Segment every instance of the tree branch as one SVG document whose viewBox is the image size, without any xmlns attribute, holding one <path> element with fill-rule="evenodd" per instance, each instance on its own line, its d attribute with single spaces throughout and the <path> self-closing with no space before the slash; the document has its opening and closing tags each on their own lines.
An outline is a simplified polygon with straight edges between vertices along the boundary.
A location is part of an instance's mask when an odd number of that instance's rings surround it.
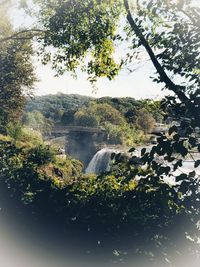
<svg viewBox="0 0 200 267">
<path fill-rule="evenodd" d="M 34 29 L 30 29 L 32 30 L 23 30 L 19 32 L 13 34 L 7 37 L 3 38 L 0 39 L 0 43 L 2 43 L 10 40 L 14 40 L 31 39 L 36 36 L 39 36 L 37 35 L 45 32 L 44 30 Z M 23 34 L 30 34 L 30 36 L 23 36 Z"/>
<path fill-rule="evenodd" d="M 131 14 L 130 8 L 129 5 L 128 0 L 124 0 L 124 3 L 127 14 L 127 19 L 132 29 L 135 33 L 138 38 L 140 39 L 141 43 L 145 48 L 154 66 L 160 77 L 160 80 L 165 83 L 166 87 L 167 88 L 175 93 L 181 101 L 186 102 L 184 101 L 188 101 L 188 100 L 187 96 L 181 91 L 186 88 L 185 87 L 178 85 L 177 85 L 169 78 L 164 69 L 161 65 L 153 51 L 148 42 L 145 38 L 143 34 L 135 22 Z"/>
</svg>

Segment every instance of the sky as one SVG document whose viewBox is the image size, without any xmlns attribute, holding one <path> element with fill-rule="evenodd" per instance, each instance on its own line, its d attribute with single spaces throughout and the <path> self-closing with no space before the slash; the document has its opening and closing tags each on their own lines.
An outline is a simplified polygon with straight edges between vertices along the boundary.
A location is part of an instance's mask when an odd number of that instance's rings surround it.
<svg viewBox="0 0 200 267">
<path fill-rule="evenodd" d="M 137 99 L 146 98 L 161 98 L 167 92 L 162 90 L 162 86 L 152 82 L 149 76 L 154 75 L 154 70 L 150 63 L 151 62 L 147 63 L 138 70 L 134 72 L 130 73 L 127 71 L 122 71 L 112 82 L 105 78 L 99 79 L 96 85 L 97 89 L 95 91 L 87 79 L 87 75 L 82 73 L 78 73 L 77 79 L 72 78 L 70 74 L 67 73 L 60 77 L 54 77 L 55 73 L 50 66 L 43 66 L 41 63 L 37 64 L 36 70 L 39 81 L 35 85 L 35 94 L 40 95 L 51 94 L 55 94 L 59 92 L 70 94 L 78 94 L 91 96 L 96 97 L 108 96 L 115 97 L 127 97 L 125 96 L 133 97 Z"/>
<path fill-rule="evenodd" d="M 163 85 L 159 85 L 152 81 L 153 80 L 149 77 L 154 75 L 155 71 L 154 67 L 150 61 L 140 64 L 138 69 L 131 73 L 126 70 L 121 71 L 119 75 L 112 81 L 107 80 L 109 79 L 103 78 L 99 79 L 96 85 L 97 89 L 95 91 L 87 79 L 87 75 L 79 72 L 77 79 L 72 78 L 72 76 L 68 73 L 67 73 L 60 77 L 55 77 L 55 72 L 52 70 L 50 65 L 45 66 L 35 60 L 35 65 L 36 73 L 39 80 L 35 85 L 34 93 L 37 95 L 55 94 L 59 92 L 70 94 L 78 94 L 91 96 L 96 97 L 110 96 L 113 97 L 133 97 L 137 99 L 145 98 L 149 98 L 160 99 L 169 92 L 162 90 Z M 32 22 L 30 18 L 27 18 L 23 12 L 16 9 L 11 11 L 11 17 L 15 28 L 27 25 L 31 25 Z M 123 53 L 123 51 L 119 51 L 119 54 Z"/>
</svg>

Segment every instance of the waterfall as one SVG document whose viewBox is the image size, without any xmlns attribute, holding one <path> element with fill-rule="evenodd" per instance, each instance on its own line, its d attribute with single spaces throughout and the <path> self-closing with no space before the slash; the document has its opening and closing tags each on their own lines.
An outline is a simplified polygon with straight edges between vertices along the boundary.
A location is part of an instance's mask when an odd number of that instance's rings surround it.
<svg viewBox="0 0 200 267">
<path fill-rule="evenodd" d="M 99 174 L 103 172 L 109 171 L 110 170 L 111 156 L 112 153 L 115 152 L 117 152 L 112 149 L 106 148 L 102 148 L 104 149 L 99 150 L 93 157 L 89 163 L 85 171 L 86 174 L 91 173 Z"/>
</svg>

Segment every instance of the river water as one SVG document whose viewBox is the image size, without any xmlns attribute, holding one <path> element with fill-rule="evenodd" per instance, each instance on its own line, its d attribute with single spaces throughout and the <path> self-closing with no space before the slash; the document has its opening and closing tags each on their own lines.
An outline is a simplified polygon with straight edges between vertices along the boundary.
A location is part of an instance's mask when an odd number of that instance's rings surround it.
<svg viewBox="0 0 200 267">
<path fill-rule="evenodd" d="M 113 148 L 106 147 L 98 151 L 97 152 L 93 157 L 89 163 L 85 171 L 86 174 L 92 173 L 99 174 L 103 172 L 109 171 L 111 166 L 111 154 L 114 153 L 120 153 L 120 151 Z M 183 166 L 178 168 L 173 174 L 176 175 L 180 175 L 178 174 L 184 173 L 188 174 L 190 172 L 195 170 L 196 174 L 200 176 L 200 165 L 199 167 L 195 169 L 194 166 L 194 160 L 191 158 L 185 158 L 187 159 L 183 159 Z M 137 147 L 135 151 L 134 150 L 134 155 L 138 157 L 142 154 L 141 153 L 142 148 L 146 148 L 147 151 L 151 151 L 152 145 L 149 146 L 143 146 Z M 195 153 L 191 156 L 196 160 L 200 159 L 200 153 Z M 174 181 L 171 179 L 166 179 L 172 182 Z"/>
</svg>

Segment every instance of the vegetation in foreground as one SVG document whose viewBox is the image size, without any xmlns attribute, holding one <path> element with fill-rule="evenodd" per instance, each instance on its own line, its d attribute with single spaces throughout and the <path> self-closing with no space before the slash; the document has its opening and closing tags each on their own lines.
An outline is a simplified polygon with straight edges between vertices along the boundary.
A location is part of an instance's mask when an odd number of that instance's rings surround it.
<svg viewBox="0 0 200 267">
<path fill-rule="evenodd" d="M 167 257 L 169 262 L 173 262 L 180 253 L 187 253 L 191 256 L 189 251 L 197 251 L 195 239 L 198 232 L 194 222 L 198 217 L 198 204 L 193 197 L 185 194 L 186 190 L 196 190 L 196 183 L 186 182 L 173 185 L 160 180 L 156 177 L 152 168 L 146 167 L 143 155 L 143 164 L 133 163 L 135 159 L 134 155 L 128 159 L 119 154 L 113 158 L 115 165 L 110 172 L 98 176 L 83 174 L 81 162 L 64 156 L 56 155 L 57 150 L 44 144 L 40 139 L 31 137 L 23 135 L 17 140 L 8 136 L 0 135 L 0 156 L 2 160 L 0 164 L 1 192 L 12 204 L 16 218 L 23 218 L 24 224 L 28 223 L 28 218 L 32 221 L 40 221 L 41 230 L 47 221 L 60 229 L 59 232 L 62 236 L 60 243 L 68 231 L 80 231 L 77 246 L 83 242 L 82 238 L 92 238 L 97 245 L 100 233 L 102 233 L 101 242 L 108 244 L 103 247 L 101 253 L 105 250 L 111 251 L 108 258 L 117 257 L 111 254 L 117 249 L 125 254 L 120 256 L 126 260 L 126 252 L 137 258 L 142 254 L 144 259 L 157 262 L 158 258 L 164 263 Z M 181 243 L 187 245 L 187 252 L 182 250 Z M 190 239 L 185 239 L 186 229 Z M 175 254 L 171 253 L 172 248 L 176 249 Z M 95 246 L 88 242 L 87 247 Z M 52 222 L 56 219 L 56 224 Z M 125 239 L 125 243 L 120 242 Z"/>
</svg>

